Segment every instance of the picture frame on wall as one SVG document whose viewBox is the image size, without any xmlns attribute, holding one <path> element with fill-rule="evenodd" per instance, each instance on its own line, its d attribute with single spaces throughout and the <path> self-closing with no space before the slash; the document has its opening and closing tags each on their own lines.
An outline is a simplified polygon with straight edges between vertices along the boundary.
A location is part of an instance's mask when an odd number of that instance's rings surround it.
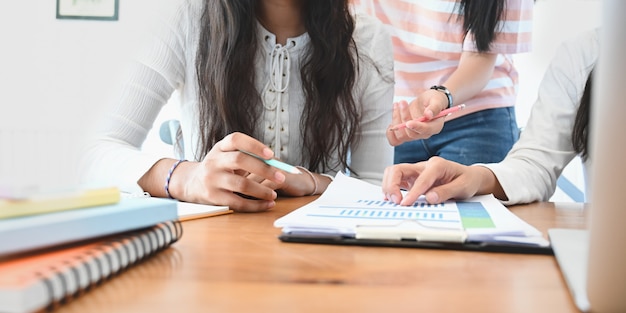
<svg viewBox="0 0 626 313">
<path fill-rule="evenodd" d="M 72 19 L 95 20 L 115 21 L 118 20 L 119 0 L 56 0 L 57 5 L 56 12 L 56 19 Z"/>
</svg>

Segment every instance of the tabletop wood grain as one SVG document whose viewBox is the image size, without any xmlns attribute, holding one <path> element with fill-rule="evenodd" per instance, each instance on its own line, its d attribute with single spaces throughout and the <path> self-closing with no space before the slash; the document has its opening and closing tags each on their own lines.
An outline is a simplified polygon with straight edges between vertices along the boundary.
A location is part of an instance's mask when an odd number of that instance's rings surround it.
<svg viewBox="0 0 626 313">
<path fill-rule="evenodd" d="M 57 312 L 577 312 L 553 256 L 400 248 L 321 245 L 317 244 L 284 243 L 277 239 L 280 230 L 272 226 L 274 221 L 292 210 L 315 199 L 311 197 L 280 199 L 276 208 L 264 213 L 237 213 L 183 222 L 183 238 L 171 247 L 134 266 L 57 308 Z M 516 214 L 539 229 L 546 236 L 549 227 L 585 228 L 587 221 L 587 210 L 580 204 L 556 203 L 536 203 L 509 208 Z"/>
</svg>

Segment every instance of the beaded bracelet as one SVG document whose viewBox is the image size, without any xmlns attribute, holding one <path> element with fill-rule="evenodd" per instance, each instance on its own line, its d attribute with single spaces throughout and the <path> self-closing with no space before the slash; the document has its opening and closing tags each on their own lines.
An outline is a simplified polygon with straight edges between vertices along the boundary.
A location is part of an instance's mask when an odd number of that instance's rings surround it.
<svg viewBox="0 0 626 313">
<path fill-rule="evenodd" d="M 301 166 L 296 166 L 296 168 L 297 168 L 308 174 L 312 179 L 314 184 L 314 188 L 313 192 L 308 196 L 315 195 L 316 195 L 318 191 L 318 182 L 314 175 L 307 169 Z"/>
<path fill-rule="evenodd" d="M 168 198 L 174 199 L 171 195 L 169 191 L 169 185 L 173 171 L 175 170 L 180 163 L 187 161 L 188 160 L 181 159 L 177 161 L 176 161 L 169 170 L 166 178 L 164 187 L 165 191 L 166 194 Z"/>
</svg>

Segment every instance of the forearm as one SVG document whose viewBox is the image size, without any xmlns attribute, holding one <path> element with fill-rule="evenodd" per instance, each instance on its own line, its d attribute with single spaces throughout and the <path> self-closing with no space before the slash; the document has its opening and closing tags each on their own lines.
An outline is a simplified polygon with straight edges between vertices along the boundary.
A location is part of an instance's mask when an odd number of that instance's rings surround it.
<svg viewBox="0 0 626 313">
<path fill-rule="evenodd" d="M 292 196 L 299 196 L 318 195 L 324 192 L 332 181 L 330 178 L 320 174 L 312 172 L 303 167 L 298 167 L 301 173 L 302 174 L 287 174 L 287 178 L 286 185 L 278 191 L 281 195 Z"/>
<path fill-rule="evenodd" d="M 165 158 L 158 161 L 139 179 L 137 183 L 144 191 L 149 193 L 151 196 L 160 197 L 168 197 L 168 196 L 165 190 L 165 184 L 168 177 L 168 173 L 177 161 L 178 160 Z M 177 179 L 177 176 L 181 176 L 183 172 L 181 162 L 175 169 L 176 173 L 172 172 L 169 176 L 170 180 L 168 184 L 168 190 L 171 197 L 176 198 L 182 191 L 178 182 L 182 181 L 181 179 Z"/>
<path fill-rule="evenodd" d="M 483 90 L 491 77 L 493 73 L 497 55 L 488 53 L 464 52 L 461 57 L 459 65 L 453 74 L 443 83 L 453 95 L 454 104 L 460 104 L 470 99 Z"/>
<path fill-rule="evenodd" d="M 495 175 L 489 168 L 478 165 L 468 167 L 474 172 L 474 175 L 479 178 L 477 194 L 479 195 L 488 194 L 493 194 L 497 199 L 505 201 L 508 199 L 500 183 Z"/>
</svg>

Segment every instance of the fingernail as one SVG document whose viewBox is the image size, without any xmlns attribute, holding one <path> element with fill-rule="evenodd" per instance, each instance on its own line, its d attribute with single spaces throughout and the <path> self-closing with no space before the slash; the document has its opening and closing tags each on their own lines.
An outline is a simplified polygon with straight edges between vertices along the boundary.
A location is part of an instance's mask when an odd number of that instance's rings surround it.
<svg viewBox="0 0 626 313">
<path fill-rule="evenodd" d="M 282 172 L 278 171 L 275 174 L 275 179 L 280 183 L 284 182 L 286 179 L 286 177 Z"/>
<path fill-rule="evenodd" d="M 273 208 L 276 204 L 275 201 L 272 201 L 268 203 L 267 208 L 269 209 Z"/>
<path fill-rule="evenodd" d="M 425 196 L 427 201 L 432 204 L 439 203 L 439 197 L 437 193 L 433 192 L 428 192 Z"/>
<path fill-rule="evenodd" d="M 425 116 L 429 119 L 430 119 L 434 116 L 434 112 L 432 110 L 428 109 L 427 108 L 424 112 L 424 116 Z"/>
<path fill-rule="evenodd" d="M 415 129 L 410 127 L 405 127 L 408 129 L 418 134 L 422 134 L 417 130 Z"/>
<path fill-rule="evenodd" d="M 264 147 L 263 154 L 263 158 L 264 156 L 267 160 L 268 159 L 273 157 L 273 151 L 270 149 L 266 147 L 265 149 Z"/>
<path fill-rule="evenodd" d="M 394 194 L 392 194 L 390 198 L 392 202 L 397 204 L 398 203 L 399 203 L 397 196 Z"/>
</svg>

